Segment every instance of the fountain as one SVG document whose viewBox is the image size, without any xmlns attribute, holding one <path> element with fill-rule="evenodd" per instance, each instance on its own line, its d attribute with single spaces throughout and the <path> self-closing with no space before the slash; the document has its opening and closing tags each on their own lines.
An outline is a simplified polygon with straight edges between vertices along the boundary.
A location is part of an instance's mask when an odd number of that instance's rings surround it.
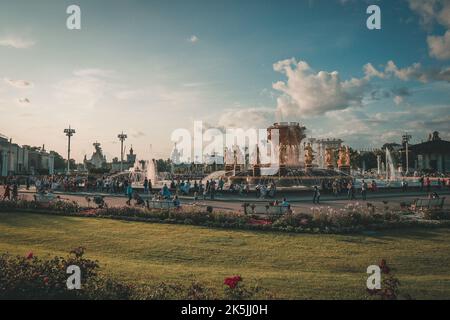
<svg viewBox="0 0 450 320">
<path fill-rule="evenodd" d="M 397 174 L 392 156 L 390 151 L 389 148 L 386 148 L 386 181 L 397 181 L 398 179 Z"/>
<path fill-rule="evenodd" d="M 233 157 L 226 149 L 225 156 L 226 164 L 224 173 L 219 176 L 232 184 L 247 183 L 252 187 L 261 184 L 268 184 L 274 181 L 279 189 L 296 189 L 309 188 L 315 185 L 322 185 L 322 183 L 332 182 L 336 179 L 352 179 L 346 169 L 350 167 L 350 158 L 343 159 L 343 170 L 334 170 L 334 165 L 333 148 L 328 148 L 327 153 L 321 155 L 327 157 L 322 163 L 328 166 L 325 168 L 320 168 L 315 156 L 315 152 L 312 147 L 313 140 L 307 143 L 302 144 L 302 141 L 306 136 L 304 132 L 306 128 L 295 122 L 276 123 L 267 129 L 269 142 L 276 136 L 272 136 L 275 131 L 279 140 L 278 148 L 274 150 L 277 163 L 273 164 L 261 164 L 260 160 L 259 147 L 256 148 L 256 155 L 251 155 L 250 160 L 251 168 L 242 170 L 235 170 L 236 165 L 231 165 Z M 344 149 L 344 155 L 348 155 L 348 149 Z"/>
<path fill-rule="evenodd" d="M 133 187 L 141 188 L 146 177 L 148 179 L 151 181 L 153 187 L 158 186 L 160 183 L 158 175 L 156 160 L 151 158 L 151 160 L 142 160 L 136 159 L 133 166 L 128 170 L 112 175 L 111 178 L 116 178 L 121 177 L 122 179 L 126 179 L 130 181 Z"/>
</svg>

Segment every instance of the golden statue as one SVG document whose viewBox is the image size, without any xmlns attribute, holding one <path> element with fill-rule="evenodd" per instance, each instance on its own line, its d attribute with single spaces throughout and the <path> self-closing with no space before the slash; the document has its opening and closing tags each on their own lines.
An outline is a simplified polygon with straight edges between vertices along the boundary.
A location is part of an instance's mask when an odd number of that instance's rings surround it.
<svg viewBox="0 0 450 320">
<path fill-rule="evenodd" d="M 348 146 L 346 146 L 346 160 L 345 165 L 348 167 L 350 167 L 350 151 Z"/>
<path fill-rule="evenodd" d="M 313 160 L 315 159 L 314 154 L 313 147 L 312 149 L 311 143 L 309 143 L 304 147 L 305 153 L 305 164 L 307 167 L 311 167 L 312 165 Z"/>
<path fill-rule="evenodd" d="M 331 148 L 326 148 L 325 155 L 325 162 L 327 167 L 330 168 L 334 166 L 333 164 L 334 160 L 333 151 L 335 151 Z"/>
<path fill-rule="evenodd" d="M 341 146 L 339 149 L 339 157 L 337 163 L 338 163 L 338 167 L 342 167 L 346 166 L 347 162 L 347 148 L 345 146 Z"/>
</svg>

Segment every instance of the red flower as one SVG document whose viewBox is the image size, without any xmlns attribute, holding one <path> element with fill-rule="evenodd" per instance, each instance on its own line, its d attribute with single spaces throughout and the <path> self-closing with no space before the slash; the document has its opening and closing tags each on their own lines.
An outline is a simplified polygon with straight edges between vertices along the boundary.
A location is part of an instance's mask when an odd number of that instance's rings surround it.
<svg viewBox="0 0 450 320">
<path fill-rule="evenodd" d="M 389 268 L 385 259 L 382 259 L 379 266 L 382 272 L 382 273 L 387 274 L 389 274 L 390 270 L 390 268 Z"/>
<path fill-rule="evenodd" d="M 228 286 L 229 288 L 234 289 L 241 280 L 242 282 L 242 277 L 240 276 L 232 276 L 234 277 L 229 277 L 224 279 L 224 284 Z"/>
<path fill-rule="evenodd" d="M 47 285 L 49 281 L 49 278 L 48 277 L 44 277 L 43 281 L 45 285 L 46 284 Z"/>
<path fill-rule="evenodd" d="M 34 255 L 33 256 L 33 252 L 29 252 L 26 258 L 28 259 L 32 259 Z"/>
</svg>

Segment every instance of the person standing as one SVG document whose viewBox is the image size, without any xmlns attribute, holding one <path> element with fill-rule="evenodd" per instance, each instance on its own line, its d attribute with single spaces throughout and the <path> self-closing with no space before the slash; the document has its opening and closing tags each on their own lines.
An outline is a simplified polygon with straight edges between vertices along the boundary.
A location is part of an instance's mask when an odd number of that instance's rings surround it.
<svg viewBox="0 0 450 320">
<path fill-rule="evenodd" d="M 336 198 L 338 195 L 338 184 L 337 180 L 334 180 L 332 184 L 333 193 Z"/>
<path fill-rule="evenodd" d="M 149 181 L 147 177 L 144 179 L 143 185 L 144 187 L 144 193 L 148 193 L 148 187 Z"/>
<path fill-rule="evenodd" d="M 214 200 L 216 186 L 216 182 L 213 180 L 211 180 L 210 185 L 210 199 L 213 200 Z"/>
<path fill-rule="evenodd" d="M 283 198 L 281 205 L 283 207 L 289 208 L 290 206 L 290 204 L 287 200 L 287 198 Z"/>
<path fill-rule="evenodd" d="M 320 191 L 318 187 L 319 186 L 314 186 L 314 192 L 313 199 L 313 203 L 315 203 L 319 204 L 320 202 Z"/>
<path fill-rule="evenodd" d="M 16 182 L 13 184 L 12 191 L 12 199 L 13 201 L 17 201 L 18 199 L 18 184 Z"/>
<path fill-rule="evenodd" d="M 367 183 L 363 180 L 362 179 L 361 190 L 362 199 L 365 201 L 367 197 L 367 187 L 368 189 Z"/>
<path fill-rule="evenodd" d="M 348 200 L 353 200 L 353 195 L 352 193 L 353 185 L 351 181 L 349 181 L 347 185 L 347 190 Z"/>
</svg>

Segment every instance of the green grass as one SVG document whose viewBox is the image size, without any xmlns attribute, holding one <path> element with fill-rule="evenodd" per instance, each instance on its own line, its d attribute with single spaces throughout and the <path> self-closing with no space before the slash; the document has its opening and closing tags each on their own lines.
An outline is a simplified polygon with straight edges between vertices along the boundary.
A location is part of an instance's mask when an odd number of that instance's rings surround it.
<svg viewBox="0 0 450 320">
<path fill-rule="evenodd" d="M 154 284 L 163 281 L 188 283 L 193 279 L 199 280 L 212 287 L 221 288 L 224 277 L 237 274 L 242 275 L 246 282 L 257 282 L 280 298 L 299 299 L 359 299 L 365 297 L 366 268 L 384 258 L 394 269 L 401 282 L 401 290 L 418 299 L 450 299 L 450 229 L 421 229 L 393 231 L 362 235 L 311 235 L 242 231 L 230 231 L 187 226 L 129 222 L 104 219 L 65 217 L 37 214 L 0 213 L 0 252 L 24 255 L 30 251 L 40 256 L 66 255 L 73 247 L 86 246 L 88 258 L 99 260 L 103 271 L 130 282 Z"/>
</svg>

